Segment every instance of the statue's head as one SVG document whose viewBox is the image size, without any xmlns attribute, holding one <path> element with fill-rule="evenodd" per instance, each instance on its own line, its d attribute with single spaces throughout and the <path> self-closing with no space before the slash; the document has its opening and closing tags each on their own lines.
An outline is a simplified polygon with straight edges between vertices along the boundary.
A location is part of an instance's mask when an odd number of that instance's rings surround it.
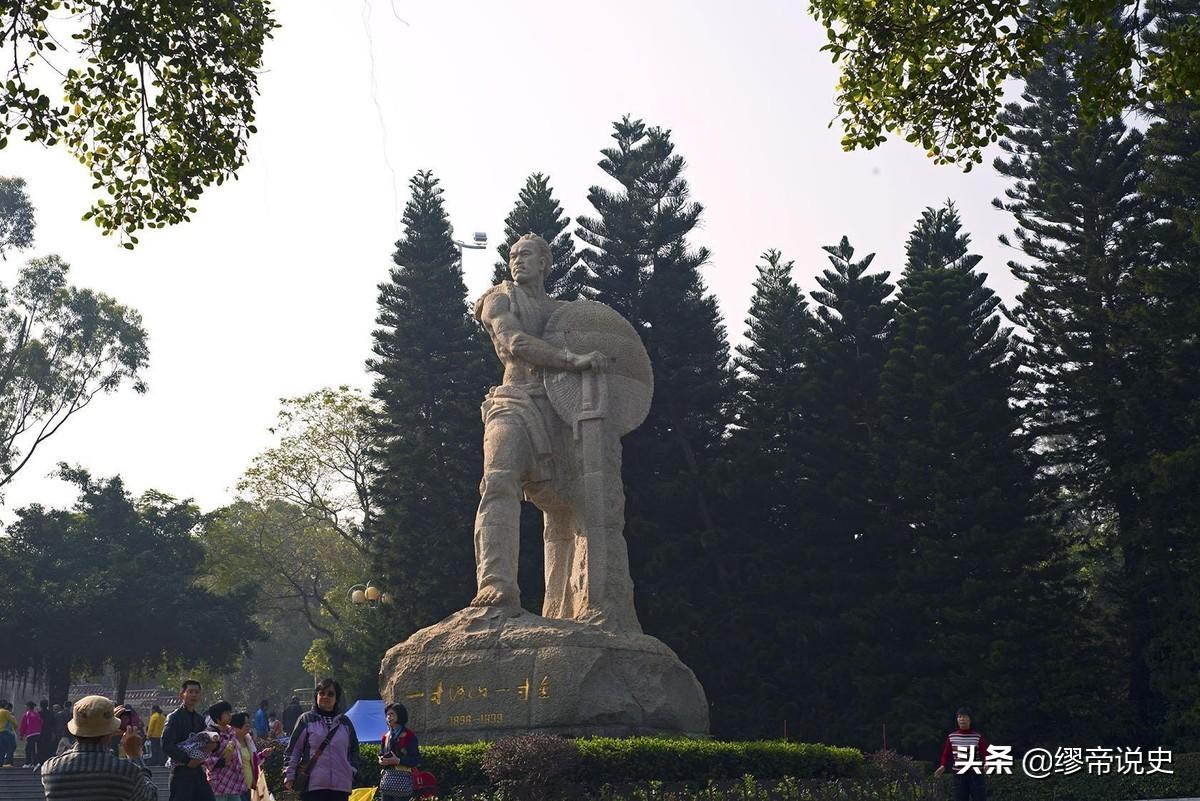
<svg viewBox="0 0 1200 801">
<path fill-rule="evenodd" d="M 514 281 L 519 284 L 535 280 L 543 285 L 552 263 L 552 255 L 548 243 L 541 237 L 532 233 L 527 233 L 518 239 L 510 250 L 509 267 Z M 533 272 L 537 274 L 536 280 L 532 276 Z"/>
</svg>

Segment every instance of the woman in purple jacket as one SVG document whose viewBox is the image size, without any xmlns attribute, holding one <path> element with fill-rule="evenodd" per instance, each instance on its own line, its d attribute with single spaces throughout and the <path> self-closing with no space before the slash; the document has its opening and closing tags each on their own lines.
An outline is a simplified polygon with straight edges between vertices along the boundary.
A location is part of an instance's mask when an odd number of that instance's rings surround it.
<svg viewBox="0 0 1200 801">
<path fill-rule="evenodd" d="M 313 708 L 298 719 L 291 736 L 284 785 L 289 790 L 294 789 L 297 774 L 302 762 L 307 764 L 308 786 L 300 795 L 301 801 L 348 801 L 359 763 L 358 740 L 352 723 L 342 712 L 342 687 L 331 678 L 325 678 L 316 686 Z M 328 739 L 328 743 L 318 757 L 317 752 Z"/>
</svg>

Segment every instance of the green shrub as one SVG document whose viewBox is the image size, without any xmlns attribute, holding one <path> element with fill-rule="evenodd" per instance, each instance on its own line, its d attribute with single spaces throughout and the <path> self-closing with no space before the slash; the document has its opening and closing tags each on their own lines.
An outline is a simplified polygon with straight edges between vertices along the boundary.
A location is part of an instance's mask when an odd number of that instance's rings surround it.
<svg viewBox="0 0 1200 801">
<path fill-rule="evenodd" d="M 487 784 L 487 779 L 481 769 L 481 761 L 489 743 L 475 743 L 463 745 L 441 745 L 419 746 L 423 769 L 432 772 L 438 781 L 439 788 L 450 788 L 464 786 L 481 786 Z M 377 786 L 380 778 L 380 768 L 378 764 L 379 748 L 378 743 L 360 744 L 360 767 L 355 779 L 355 787 Z"/>
<path fill-rule="evenodd" d="M 634 737 L 625 739 L 587 738 L 578 741 L 581 757 L 581 782 L 595 786 L 605 783 L 641 781 L 705 781 L 711 779 L 734 779 L 747 775 L 768 779 L 790 776 L 800 779 L 854 777 L 862 775 L 863 755 L 855 749 L 775 741 L 727 742 L 711 740 Z"/>
<path fill-rule="evenodd" d="M 915 782 L 921 782 L 928 776 L 928 772 L 910 757 L 891 750 L 882 750 L 865 755 L 863 778 L 883 780 Z"/>
<path fill-rule="evenodd" d="M 272 793 L 278 793 L 283 789 L 284 771 L 286 763 L 286 746 L 273 739 L 265 739 L 257 744 L 260 749 L 268 747 L 273 747 L 272 754 L 266 758 L 260 766 L 260 770 L 265 772 L 268 787 Z"/>
<path fill-rule="evenodd" d="M 598 738 L 576 740 L 580 753 L 579 779 L 589 787 L 593 801 L 920 801 L 937 801 L 951 796 L 952 777 L 909 782 L 898 774 L 908 770 L 907 759 L 871 755 L 866 758 L 854 749 L 775 742 L 731 742 L 637 738 L 623 740 Z M 1127 801 L 1131 799 L 1200 797 L 1200 754 L 1174 754 L 1171 774 L 1093 776 L 1084 771 L 1069 776 L 1057 775 L 1037 780 L 1021 774 L 1018 760 L 1015 774 L 987 776 L 989 801 Z M 490 798 L 495 794 L 483 789 L 489 784 L 480 767 L 488 743 L 421 747 L 424 766 L 438 777 L 440 787 L 449 794 L 457 788 L 477 788 L 476 801 Z M 378 783 L 377 746 L 363 745 L 363 769 L 355 784 L 366 786 Z M 913 762 L 910 768 L 927 776 L 932 765 Z M 268 762 L 282 762 L 281 754 Z"/>
<path fill-rule="evenodd" d="M 575 741 L 550 734 L 535 733 L 526 735 L 504 737 L 491 744 L 483 756 L 482 768 L 492 785 L 511 797 L 523 801 L 545 801 L 562 796 L 574 784 L 575 774 L 579 761 L 579 750 Z"/>
<path fill-rule="evenodd" d="M 646 781 L 691 782 L 738 779 L 748 774 L 763 779 L 776 779 L 788 776 L 800 779 L 856 778 L 862 775 L 864 756 L 856 749 L 774 741 L 727 742 L 711 740 L 636 737 L 623 739 L 609 738 L 586 738 L 575 741 L 580 754 L 579 781 L 595 788 L 605 784 Z M 437 776 L 439 787 L 446 789 L 462 786 L 483 786 L 489 783 L 480 766 L 489 743 L 420 746 L 424 768 Z M 361 746 L 362 764 L 356 780 L 356 786 L 371 786 L 378 783 L 378 746 L 365 744 Z"/>
<path fill-rule="evenodd" d="M 1018 759 L 1013 775 L 996 775 L 987 777 L 988 801 L 1127 801 L 1131 799 L 1154 799 L 1196 797 L 1200 796 L 1200 754 L 1176 754 L 1168 769 L 1174 770 L 1172 774 L 1157 773 L 1149 775 L 1090 774 L 1085 771 L 1069 775 L 1054 774 L 1044 779 L 1029 778 L 1021 772 Z"/>
</svg>

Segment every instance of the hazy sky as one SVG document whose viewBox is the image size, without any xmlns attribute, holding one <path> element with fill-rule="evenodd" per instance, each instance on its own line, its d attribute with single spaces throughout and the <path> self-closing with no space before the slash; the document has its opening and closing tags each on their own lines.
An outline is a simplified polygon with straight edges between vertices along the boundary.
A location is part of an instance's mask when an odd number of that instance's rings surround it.
<svg viewBox="0 0 1200 801">
<path fill-rule="evenodd" d="M 90 203 L 89 176 L 67 153 L 15 143 L 0 153 L 0 175 L 24 176 L 37 209 L 38 243 L 26 256 L 57 253 L 72 265 L 71 282 L 103 291 L 140 311 L 151 341 L 146 395 L 125 391 L 97 400 L 47 441 L 7 491 L 0 521 L 11 522 L 13 509 L 29 503 L 66 504 L 75 496 L 68 486 L 46 477 L 59 460 L 79 464 L 101 477 L 120 473 L 136 494 L 150 488 L 194 499 L 206 510 L 224 503 L 251 458 L 267 445 L 279 398 L 343 383 L 365 388 L 378 283 L 386 277 L 411 174 L 428 167 L 442 180 L 448 212 L 460 238 L 482 230 L 491 237 L 487 251 L 466 251 L 464 269 L 472 298 L 487 286 L 504 220 L 528 174 L 545 172 L 568 215 L 590 214 L 586 190 L 607 178 L 596 166 L 614 120 L 627 113 L 671 130 L 694 196 L 707 209 L 692 242 L 712 250 L 705 280 L 720 302 L 731 337 L 740 341 L 760 253 L 774 246 L 796 262 L 796 278 L 807 292 L 828 263 L 820 247 L 847 235 L 860 254 L 877 252 L 874 266 L 899 275 L 907 232 L 923 208 L 954 199 L 993 287 L 1008 302 L 1018 290 L 1004 265 L 1012 253 L 995 242 L 1012 220 L 989 206 L 1005 182 L 986 166 L 968 174 L 931 164 L 920 150 L 899 140 L 872 152 L 843 153 L 832 111 L 836 71 L 820 48 L 824 34 L 795 0 L 615 0 L 590 4 L 543 0 L 428 0 L 424 2 L 277 0 L 278 30 L 266 50 L 255 136 L 240 180 L 207 190 L 191 223 L 144 234 L 136 251 L 128 253 L 80 217 Z M 0 262 L 0 282 L 11 283 L 19 261 Z"/>
</svg>

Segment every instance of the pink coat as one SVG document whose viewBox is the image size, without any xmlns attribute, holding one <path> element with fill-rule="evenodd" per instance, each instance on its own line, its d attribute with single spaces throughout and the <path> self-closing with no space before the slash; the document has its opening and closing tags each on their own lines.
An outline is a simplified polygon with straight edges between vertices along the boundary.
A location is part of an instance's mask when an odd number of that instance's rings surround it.
<svg viewBox="0 0 1200 801">
<path fill-rule="evenodd" d="M 40 735 L 43 727 L 42 719 L 39 713 L 35 710 L 27 710 L 23 715 L 20 721 L 19 728 L 19 737 L 24 738 Z"/>
</svg>

